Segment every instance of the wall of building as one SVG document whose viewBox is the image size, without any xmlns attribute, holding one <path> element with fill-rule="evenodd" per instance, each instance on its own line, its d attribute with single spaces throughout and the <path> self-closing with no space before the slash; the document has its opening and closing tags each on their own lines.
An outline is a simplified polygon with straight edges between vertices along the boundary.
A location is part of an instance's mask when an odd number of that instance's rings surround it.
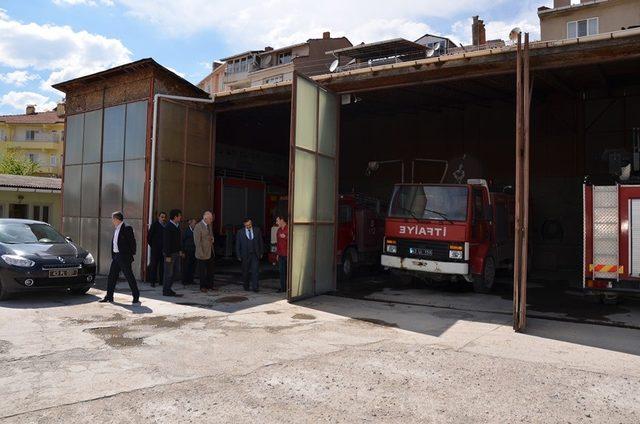
<svg viewBox="0 0 640 424">
<path fill-rule="evenodd" d="M 548 40 L 567 39 L 567 22 L 581 20 L 595 17 L 599 17 L 599 33 L 617 31 L 630 26 L 640 25 L 640 3 L 636 0 L 609 0 L 605 2 L 594 3 L 593 5 L 576 7 L 561 11 L 540 15 L 541 39 L 544 41 Z"/>
<path fill-rule="evenodd" d="M 9 150 L 13 150 L 20 156 L 27 158 L 31 156 L 40 167 L 36 175 L 61 177 L 62 173 L 62 165 L 63 143 L 64 123 L 54 124 L 10 124 L 0 122 L 0 157 L 4 155 Z M 37 131 L 34 140 L 27 140 L 26 132 L 30 130 Z"/>
<path fill-rule="evenodd" d="M 62 200 L 60 192 L 52 193 L 46 193 L 26 191 L 7 191 L 0 189 L 0 218 L 5 218 L 14 217 L 11 213 L 11 204 L 26 205 L 26 219 L 32 219 L 43 220 L 49 223 L 57 229 L 61 231 L 61 212 Z M 43 214 L 42 207 L 48 207 L 48 220 Z"/>
</svg>

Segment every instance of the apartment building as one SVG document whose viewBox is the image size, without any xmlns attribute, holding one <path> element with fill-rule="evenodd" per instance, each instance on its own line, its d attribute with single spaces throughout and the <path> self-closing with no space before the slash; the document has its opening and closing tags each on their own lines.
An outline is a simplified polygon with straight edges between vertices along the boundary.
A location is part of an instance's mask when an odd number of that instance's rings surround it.
<svg viewBox="0 0 640 424">
<path fill-rule="evenodd" d="M 226 63 L 218 61 L 214 61 L 212 65 L 212 72 L 203 79 L 198 85 L 199 88 L 206 92 L 210 94 L 214 94 L 220 92 L 225 91 L 224 80 L 226 69 Z"/>
<path fill-rule="evenodd" d="M 35 112 L 35 106 L 26 106 L 26 114 L 0 116 L 0 157 L 10 150 L 33 161 L 39 165 L 38 176 L 60 177 L 62 173 L 62 161 L 64 134 L 64 117 L 65 111 L 64 104 L 60 103 L 52 112 Z"/>
<path fill-rule="evenodd" d="M 352 46 L 351 42 L 346 37 L 332 38 L 329 32 L 325 32 L 321 39 L 310 39 L 305 42 L 276 49 L 269 47 L 259 50 L 248 51 L 221 59 L 226 63 L 226 68 L 223 81 L 224 88 L 230 90 L 275 83 L 292 80 L 294 70 L 309 76 L 328 73 L 330 65 L 336 58 L 327 54 L 328 51 Z"/>
<path fill-rule="evenodd" d="M 640 23 L 640 1 L 636 0 L 582 0 L 578 2 L 570 0 L 554 0 L 553 8 L 545 7 L 538 8 L 538 14 L 540 21 L 541 37 L 543 41 L 575 38 L 639 27 Z"/>
</svg>

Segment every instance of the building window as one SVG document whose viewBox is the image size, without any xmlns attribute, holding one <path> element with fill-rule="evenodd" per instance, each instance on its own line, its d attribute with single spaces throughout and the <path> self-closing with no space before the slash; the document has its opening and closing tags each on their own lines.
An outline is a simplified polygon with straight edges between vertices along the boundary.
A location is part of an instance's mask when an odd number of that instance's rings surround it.
<svg viewBox="0 0 640 424">
<path fill-rule="evenodd" d="M 291 62 L 292 60 L 292 54 L 289 50 L 289 52 L 285 52 L 281 53 L 278 54 L 278 63 L 279 65 L 283 64 L 287 64 Z"/>
<path fill-rule="evenodd" d="M 599 18 L 595 17 L 587 19 L 576 21 L 571 21 L 567 23 L 567 39 L 575 38 L 599 34 Z"/>
<path fill-rule="evenodd" d="M 51 155 L 50 158 L 50 166 L 52 167 L 56 167 L 57 165 L 57 156 L 55 155 Z"/>
<path fill-rule="evenodd" d="M 32 209 L 32 219 L 37 221 L 41 221 L 49 223 L 50 213 L 50 208 L 49 206 L 39 205 L 34 205 Z"/>
<path fill-rule="evenodd" d="M 280 75 L 276 76 L 264 79 L 264 84 L 273 84 L 278 83 L 283 81 L 283 75 Z"/>
<path fill-rule="evenodd" d="M 25 136 L 25 140 L 30 141 L 31 141 L 35 140 L 37 131 L 33 130 L 27 130 Z"/>
<path fill-rule="evenodd" d="M 38 163 L 39 159 L 38 154 L 34 153 L 28 153 L 27 156 L 27 158 L 31 161 L 35 163 Z"/>
</svg>

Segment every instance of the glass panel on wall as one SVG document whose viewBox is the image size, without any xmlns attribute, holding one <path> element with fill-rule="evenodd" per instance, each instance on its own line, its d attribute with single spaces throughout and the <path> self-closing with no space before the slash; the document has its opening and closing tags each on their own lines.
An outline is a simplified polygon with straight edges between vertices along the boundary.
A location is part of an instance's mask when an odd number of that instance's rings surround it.
<svg viewBox="0 0 640 424">
<path fill-rule="evenodd" d="M 63 226 L 62 230 L 64 235 L 71 238 L 74 241 L 78 242 L 80 239 L 80 218 L 74 217 L 63 217 Z"/>
<path fill-rule="evenodd" d="M 103 149 L 103 162 L 119 161 L 123 160 L 125 127 L 125 104 L 104 109 L 104 126 Z"/>
<path fill-rule="evenodd" d="M 65 165 L 81 164 L 83 155 L 83 144 L 84 122 L 84 114 L 80 114 L 76 115 L 67 116 L 66 123 L 65 156 Z"/>
<path fill-rule="evenodd" d="M 140 159 L 145 158 L 147 134 L 147 101 L 131 103 L 126 106 L 126 140 L 125 159 Z"/>
<path fill-rule="evenodd" d="M 336 96 L 321 89 L 319 89 L 319 115 L 318 138 L 318 152 L 331 156 L 335 156 L 335 152 L 337 135 L 337 130 L 338 121 L 337 117 L 338 109 L 338 101 Z"/>
<path fill-rule="evenodd" d="M 210 168 L 190 165 L 187 168 L 187 191 L 188 195 L 184 207 L 183 213 L 185 217 L 194 218 L 201 216 L 205 209 L 213 210 L 213 205 L 211 191 L 211 184 L 212 178 L 210 172 Z"/>
<path fill-rule="evenodd" d="M 314 295 L 314 267 L 315 245 L 313 226 L 309 225 L 293 225 L 292 232 L 293 232 L 292 239 L 293 242 L 290 248 L 290 254 L 292 267 L 291 272 L 291 297 L 302 297 Z"/>
<path fill-rule="evenodd" d="M 99 241 L 99 246 L 98 273 L 104 275 L 108 274 L 112 258 L 111 256 L 114 227 L 110 218 L 100 218 Z M 139 241 L 137 246 L 140 247 Z"/>
<path fill-rule="evenodd" d="M 317 125 L 317 112 L 318 92 L 316 85 L 299 76 L 297 79 L 297 86 L 295 122 L 295 142 L 296 146 L 316 151 Z"/>
<path fill-rule="evenodd" d="M 211 115 L 209 112 L 194 110 L 189 110 L 189 116 L 188 135 L 187 162 L 207 165 L 211 164 L 212 154 L 210 150 L 211 124 Z"/>
<path fill-rule="evenodd" d="M 104 218 L 110 218 L 112 212 L 122 210 L 122 195 L 123 173 L 123 162 L 113 162 L 109 163 L 104 163 L 102 170 L 101 204 L 101 216 Z"/>
<path fill-rule="evenodd" d="M 163 210 L 167 212 L 171 209 L 176 208 L 181 208 L 184 190 L 183 184 L 184 176 L 184 168 L 183 164 L 164 161 L 159 161 L 157 169 L 157 187 L 162 188 L 156 191 L 157 199 L 157 210 Z"/>
<path fill-rule="evenodd" d="M 96 190 L 100 183 L 100 163 L 95 164 L 83 165 L 82 170 L 82 187 L 81 191 L 82 195 L 81 202 L 81 217 L 93 217 L 97 218 L 99 215 L 99 190 Z"/>
<path fill-rule="evenodd" d="M 124 162 L 124 181 L 126 182 L 123 186 L 123 213 L 127 219 L 143 219 L 144 197 L 145 167 L 145 159 L 138 160 L 130 160 Z"/>
<path fill-rule="evenodd" d="M 315 181 L 316 175 L 316 168 L 315 155 L 311 153 L 301 150 L 296 150 L 295 157 L 294 189 L 293 218 L 295 223 L 307 223 L 311 222 L 315 219 L 316 195 Z"/>
<path fill-rule="evenodd" d="M 102 124 L 102 110 L 96 110 L 85 114 L 83 152 L 83 163 L 96 163 L 100 162 L 101 156 Z"/>
<path fill-rule="evenodd" d="M 334 220 L 336 195 L 335 194 L 336 171 L 335 166 L 335 159 L 327 158 L 322 156 L 318 156 L 317 197 L 318 195 L 317 210 L 317 221 L 332 223 Z"/>
<path fill-rule="evenodd" d="M 134 275 L 137 279 L 141 279 L 141 268 L 140 264 L 146 262 L 146 258 L 142 258 L 142 249 L 141 245 L 142 241 L 143 221 L 138 219 L 131 219 L 129 220 L 125 218 L 126 223 L 132 227 L 134 232 L 134 236 L 138 247 L 136 255 L 134 257 L 134 262 L 132 267 Z"/>
<path fill-rule="evenodd" d="M 82 182 L 82 165 L 73 165 L 71 166 L 65 166 L 63 196 L 63 211 L 65 216 L 73 216 L 77 217 L 80 216 L 81 180 Z"/>
<path fill-rule="evenodd" d="M 187 107 L 170 101 L 161 101 L 159 108 L 158 136 L 159 144 L 158 149 L 159 159 L 184 160 L 185 119 Z"/>
<path fill-rule="evenodd" d="M 324 293 L 334 289 L 335 267 L 335 255 L 334 251 L 335 229 L 334 225 L 328 225 L 318 225 L 316 231 L 316 260 L 315 269 L 316 293 Z"/>
<path fill-rule="evenodd" d="M 80 237 L 79 242 L 82 247 L 89 252 L 96 258 L 98 257 L 99 226 L 99 222 L 98 218 L 80 218 Z"/>
</svg>

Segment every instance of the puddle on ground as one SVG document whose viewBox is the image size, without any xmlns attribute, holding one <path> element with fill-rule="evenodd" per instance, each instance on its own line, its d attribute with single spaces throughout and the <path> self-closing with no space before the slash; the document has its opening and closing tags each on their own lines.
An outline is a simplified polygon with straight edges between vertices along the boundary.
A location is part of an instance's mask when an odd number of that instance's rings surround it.
<svg viewBox="0 0 640 424">
<path fill-rule="evenodd" d="M 440 310 L 438 311 L 431 312 L 432 315 L 439 318 L 450 319 L 468 319 L 473 318 L 473 314 L 465 312 L 460 311 L 448 310 Z"/>
<path fill-rule="evenodd" d="M 166 316 L 153 316 L 139 319 L 131 323 L 132 326 L 151 326 L 155 328 L 170 328 L 174 329 L 179 328 L 189 323 L 202 321 L 207 318 L 202 316 L 186 317 L 175 319 L 170 319 Z"/>
<path fill-rule="evenodd" d="M 245 296 L 227 296 L 216 299 L 216 303 L 239 303 L 245 301 L 249 299 Z"/>
<path fill-rule="evenodd" d="M 99 337 L 109 346 L 116 348 L 135 347 L 143 345 L 144 341 L 143 337 L 129 337 L 126 335 L 127 329 L 123 327 L 113 326 L 111 327 L 100 327 L 87 329 L 86 331 Z"/>
<path fill-rule="evenodd" d="M 83 325 L 101 322 L 122 321 L 126 319 L 121 313 L 116 313 L 110 316 L 106 316 L 94 315 L 89 317 L 83 318 L 66 318 L 64 322 L 74 325 Z"/>
<path fill-rule="evenodd" d="M 372 318 L 354 317 L 349 320 L 353 321 L 364 322 L 372 324 L 381 326 L 397 328 L 399 326 L 395 323 L 391 323 L 378 319 Z"/>
<path fill-rule="evenodd" d="M 3 354 L 9 351 L 12 345 L 13 344 L 8 341 L 4 340 L 0 340 L 0 354 Z"/>
<path fill-rule="evenodd" d="M 292 318 L 298 320 L 314 320 L 317 318 L 313 315 L 301 313 L 300 313 L 299 314 L 295 314 Z"/>
<path fill-rule="evenodd" d="M 279 311 L 273 310 L 272 310 L 265 311 L 266 314 L 271 315 L 281 314 L 281 312 Z"/>
</svg>

